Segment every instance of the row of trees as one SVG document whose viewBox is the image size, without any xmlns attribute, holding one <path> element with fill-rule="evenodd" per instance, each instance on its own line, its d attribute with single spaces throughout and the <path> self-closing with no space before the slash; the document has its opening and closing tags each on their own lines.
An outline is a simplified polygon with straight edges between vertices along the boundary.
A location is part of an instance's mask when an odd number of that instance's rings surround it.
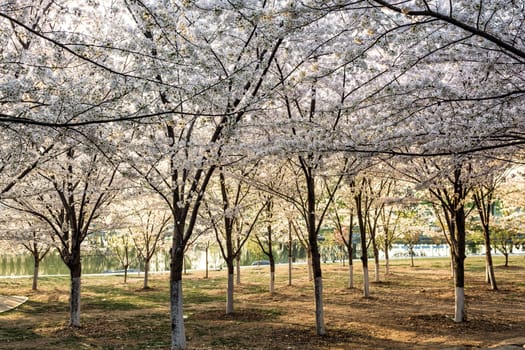
<svg viewBox="0 0 525 350">
<path fill-rule="evenodd" d="M 342 197 L 360 230 L 363 246 L 377 234 L 379 220 L 388 221 L 387 201 L 378 202 L 377 197 L 413 201 L 426 189 L 451 248 L 455 276 L 456 304 L 455 321 L 464 321 L 464 269 L 467 204 L 473 192 L 487 242 L 490 246 L 490 217 L 486 215 L 496 181 L 512 162 L 520 162 L 523 155 L 523 67 L 525 56 L 523 28 L 523 2 L 409 1 L 402 4 L 386 1 L 181 1 L 57 2 L 41 0 L 27 2 L 13 1 L 0 5 L 0 48 L 0 97 L 2 202 L 9 207 L 26 212 L 47 225 L 53 232 L 62 257 L 71 272 L 71 325 L 80 326 L 81 245 L 92 230 L 105 224 L 110 203 L 128 203 L 121 207 L 124 214 L 138 193 L 156 194 L 168 216 L 155 220 L 155 226 L 169 225 L 172 231 L 170 290 L 172 349 L 186 349 L 183 313 L 182 278 L 185 251 L 201 232 L 209 230 L 229 236 L 253 230 L 256 222 L 265 217 L 268 237 L 275 231 L 273 219 L 303 232 L 311 256 L 318 334 L 325 334 L 321 266 L 318 238 L 321 227 L 347 184 L 349 194 Z M 227 240 L 222 247 L 229 268 L 244 243 Z M 289 205 L 276 216 L 276 199 L 284 200 Z M 262 192 L 257 200 L 247 196 L 253 187 Z M 361 260 L 368 279 L 366 249 Z M 407 186 L 392 185 L 393 178 L 407 182 Z M 379 248 L 375 242 L 372 247 L 375 257 Z M 486 256 L 489 277 L 492 264 Z"/>
<path fill-rule="evenodd" d="M 424 192 L 407 196 L 406 191 L 411 189 L 409 183 L 384 177 L 374 177 L 378 172 L 378 167 L 370 167 L 360 173 L 362 177 L 352 177 L 358 182 L 338 184 L 337 200 L 330 190 L 325 191 L 325 196 L 319 196 L 317 204 L 326 215 L 325 223 L 332 223 L 336 229 L 332 233 L 338 243 L 345 246 L 349 263 L 349 288 L 354 286 L 353 273 L 354 237 L 357 226 L 362 246 L 368 248 L 361 251 L 364 270 L 363 292 L 365 297 L 370 297 L 369 281 L 367 273 L 368 253 L 369 248 L 375 261 L 375 280 L 379 282 L 379 251 L 385 251 L 387 274 L 388 270 L 388 251 L 396 240 L 406 241 L 409 246 L 417 243 L 421 232 L 433 232 L 438 225 L 444 225 L 439 210 L 435 215 L 432 209 L 438 209 L 439 202 L 426 202 L 417 206 L 414 201 L 422 201 Z M 199 232 L 189 247 L 200 241 L 210 245 L 210 232 L 215 236 L 228 269 L 227 304 L 226 313 L 233 313 L 234 263 L 239 263 L 241 249 L 251 236 L 270 260 L 271 276 L 269 291 L 274 292 L 274 279 L 275 263 L 272 244 L 283 239 L 282 233 L 286 231 L 305 246 L 310 255 L 309 264 L 313 261 L 305 224 L 290 205 L 295 203 L 284 194 L 294 192 L 298 187 L 297 180 L 270 191 L 264 178 L 238 176 L 223 169 L 211 182 L 208 193 L 203 199 L 207 210 L 196 220 Z M 101 229 L 118 233 L 99 237 L 110 245 L 126 271 L 132 259 L 131 253 L 132 245 L 144 264 L 144 288 L 148 287 L 149 262 L 165 238 L 169 221 L 167 211 L 149 196 L 145 197 L 142 193 L 131 194 L 128 179 L 121 177 L 119 184 L 110 192 L 124 195 L 134 203 L 133 208 L 123 208 L 121 199 L 114 195 L 112 204 L 95 215 L 90 211 L 79 212 L 79 222 L 83 222 L 87 216 L 102 217 L 82 239 L 77 251 L 63 245 L 72 241 L 63 237 L 63 230 L 46 237 L 41 233 L 39 238 L 35 236 L 38 232 L 50 232 L 44 227 L 66 210 L 58 199 L 65 197 L 58 191 L 49 197 L 43 206 L 41 196 L 30 195 L 25 201 L 15 198 L 6 198 L 5 205 L 22 213 L 29 227 L 22 229 L 23 221 L 15 215 L 6 216 L 12 228 L 7 230 L 8 237 L 23 244 L 33 254 L 35 261 L 35 289 L 39 263 L 52 246 L 57 247 L 64 261 L 74 274 L 63 251 L 78 254 L 78 261 L 83 251 L 80 246 L 88 238 L 99 235 Z M 507 184 L 498 192 L 490 192 L 490 207 L 495 208 L 497 198 L 500 212 L 512 213 L 513 219 L 520 217 L 521 201 L 511 198 L 517 183 Z M 226 197 L 232 192 L 237 203 L 225 209 L 215 197 L 216 193 Z M 41 169 L 37 169 L 28 177 L 40 192 L 43 187 Z M 493 269 L 487 259 L 487 278 L 493 289 L 497 289 Z M 468 197 L 463 206 L 472 212 L 475 207 L 475 195 Z M 509 236 L 502 236 L 498 233 L 497 247 L 507 247 Z M 471 228 L 481 230 L 481 216 L 473 217 L 470 224 Z M 327 235 L 319 230 L 316 238 L 319 255 L 325 242 L 319 240 Z M 320 192 L 327 187 L 330 178 L 326 177 L 317 183 L 316 189 Z M 77 303 L 71 305 L 71 319 L 80 321 L 80 315 L 74 312 L 80 303 L 79 298 Z M 281 175 L 291 170 L 284 165 L 280 170 Z M 489 242 L 487 248 L 488 260 L 492 249 Z M 499 216 L 498 221 L 507 221 L 505 217 Z M 295 178 L 290 174 L 281 178 Z M 503 210 L 503 200 L 508 207 Z M 238 269 L 237 276 L 239 284 L 240 274 Z M 494 214 L 493 210 L 488 213 L 489 217 Z M 274 173 L 269 177 L 272 183 Z M 246 192 L 239 191 L 246 186 Z M 439 230 L 447 232 L 444 226 Z M 227 185 L 226 178 L 232 179 Z M 10 214 L 5 208 L 4 215 Z M 507 228 L 507 233 L 515 233 Z M 71 234 L 68 228 L 65 235 Z"/>
<path fill-rule="evenodd" d="M 165 210 L 151 199 L 136 197 L 134 209 L 129 208 L 125 217 L 120 214 L 125 211 L 114 202 L 110 212 L 106 211 L 103 231 L 93 231 L 82 245 L 82 254 L 99 258 L 100 270 L 109 264 L 115 269 L 123 270 L 126 283 L 128 269 L 139 267 L 144 271 L 144 288 L 148 288 L 149 263 L 155 256 L 156 270 L 166 268 L 165 262 L 168 246 L 169 231 Z M 223 268 L 223 261 L 228 260 L 228 252 L 223 248 L 229 245 L 239 251 L 234 256 L 238 268 L 241 264 L 251 264 L 253 260 L 268 259 L 272 270 L 275 263 L 290 260 L 304 259 L 308 247 L 302 230 L 295 229 L 300 223 L 288 224 L 271 219 L 274 211 L 280 212 L 285 208 L 286 202 L 274 200 L 274 204 L 265 208 L 268 215 L 256 219 L 249 231 L 225 232 L 214 220 L 206 223 L 214 228 L 201 232 L 185 255 L 185 267 Z M 404 256 L 414 256 L 416 246 L 432 244 L 442 246 L 446 241 L 432 208 L 432 203 L 424 202 L 417 204 L 405 203 L 404 198 L 376 197 L 374 211 L 369 212 L 376 227 L 366 238 L 368 254 L 375 259 L 375 280 L 379 282 L 379 266 L 377 257 L 381 255 L 385 258 L 385 273 L 389 274 L 389 260 L 393 244 L 405 246 Z M 521 230 L 523 217 L 519 201 L 511 199 L 519 183 L 512 179 L 510 183 L 502 184 L 498 192 L 490 194 L 495 198 L 505 198 L 493 202 L 490 214 L 493 218 L 490 231 L 490 240 L 492 248 L 505 256 L 507 267 L 509 254 L 520 249 L 525 242 Z M 3 224 L 4 250 L 17 254 L 23 252 L 30 253 L 34 262 L 34 280 L 33 289 L 36 289 L 40 262 L 55 245 L 53 236 L 46 227 L 27 214 L 23 215 L 13 211 L 5 211 Z M 357 219 L 351 216 L 354 210 L 340 197 L 340 202 L 331 207 L 318 239 L 322 260 L 332 262 L 354 258 L 361 252 L 359 227 L 353 224 Z M 474 209 L 467 223 L 467 244 L 472 253 L 489 250 L 486 246 L 481 220 Z M 467 205 L 471 210 L 475 208 L 474 198 Z M 252 211 L 251 206 L 245 206 L 239 211 Z M 260 192 L 256 191 L 249 196 L 259 198 Z M 237 269 L 237 280 L 239 284 L 240 274 Z M 383 178 L 377 186 L 384 184 Z M 338 191 L 345 193 L 344 187 Z M 221 218 L 220 212 L 215 218 Z M 353 287 L 353 280 L 348 284 Z M 205 255 L 206 263 L 202 264 Z"/>
</svg>

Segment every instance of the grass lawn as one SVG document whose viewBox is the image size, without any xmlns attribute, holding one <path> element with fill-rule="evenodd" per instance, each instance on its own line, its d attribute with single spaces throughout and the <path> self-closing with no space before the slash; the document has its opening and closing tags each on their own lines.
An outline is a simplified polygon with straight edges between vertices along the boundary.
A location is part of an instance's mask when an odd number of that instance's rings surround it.
<svg viewBox="0 0 525 350">
<path fill-rule="evenodd" d="M 313 285 L 308 278 L 306 265 L 293 265 L 293 286 L 288 286 L 287 266 L 279 266 L 277 270 L 276 294 L 268 294 L 269 266 L 249 267 L 241 270 L 241 283 L 235 290 L 235 314 L 224 315 L 226 271 L 213 271 L 206 280 L 202 271 L 183 276 L 188 349 L 438 349 L 463 346 L 467 348 L 488 347 L 509 338 L 525 336 L 525 257 L 511 257 L 510 267 L 503 267 L 503 258 L 496 257 L 496 276 L 500 291 L 490 291 L 484 281 L 482 257 L 469 257 L 466 261 L 467 322 L 459 324 L 453 322 L 454 304 L 454 291 L 448 259 L 417 259 L 413 268 L 408 260 L 391 261 L 391 275 L 380 275 L 380 281 L 371 285 L 372 298 L 362 298 L 360 261 L 355 261 L 355 289 L 347 289 L 347 267 L 340 264 L 323 265 L 326 336 L 315 336 Z M 126 285 L 121 276 L 84 276 L 82 282 L 81 329 L 68 328 L 69 279 L 65 277 L 46 277 L 39 280 L 39 291 L 31 292 L 31 279 L 0 279 L 0 295 L 25 295 L 30 299 L 17 309 L 0 314 L 0 349 L 170 349 L 169 295 L 168 274 L 150 276 L 151 290 L 142 290 L 142 277 L 132 273 Z"/>
</svg>

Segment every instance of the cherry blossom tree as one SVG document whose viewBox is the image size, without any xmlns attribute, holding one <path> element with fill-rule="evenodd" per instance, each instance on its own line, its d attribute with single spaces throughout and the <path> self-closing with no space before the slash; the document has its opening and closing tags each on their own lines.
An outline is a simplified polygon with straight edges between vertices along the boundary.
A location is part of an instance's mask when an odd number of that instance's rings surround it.
<svg viewBox="0 0 525 350">
<path fill-rule="evenodd" d="M 33 259 L 33 275 L 32 290 L 36 291 L 38 288 L 38 283 L 40 263 L 51 250 L 54 246 L 47 226 L 30 215 L 25 214 L 14 210 L 7 210 L 4 208 L 1 222 L 2 228 L 0 232 L 0 237 L 14 249 L 19 250 L 14 247 L 17 246 L 23 250 L 30 253 Z"/>
<path fill-rule="evenodd" d="M 508 266 L 509 260 L 509 254 L 512 253 L 513 249 L 525 243 L 521 230 L 525 221 L 525 217 L 523 214 L 523 203 L 521 190 L 516 191 L 515 186 L 520 186 L 523 181 L 522 174 L 515 170 L 509 173 L 514 175 L 512 181 L 509 175 L 509 181 L 512 184 L 504 184 L 509 187 L 505 191 L 501 188 L 497 191 L 498 205 L 497 214 L 492 221 L 491 240 L 493 247 L 505 256 L 505 266 Z M 505 194 L 505 196 L 500 195 Z"/>
<path fill-rule="evenodd" d="M 381 214 L 381 222 L 382 234 L 379 238 L 379 244 L 384 252 L 385 256 L 385 274 L 388 275 L 390 274 L 390 255 L 389 253 L 392 246 L 399 234 L 398 230 L 398 226 L 399 220 L 398 211 L 392 202 L 388 207 L 383 207 Z"/>
<path fill-rule="evenodd" d="M 38 288 L 39 267 L 41 262 L 49 252 L 51 250 L 52 246 L 49 241 L 49 238 L 37 228 L 31 227 L 29 235 L 26 235 L 27 238 L 23 240 L 22 245 L 31 255 L 33 258 L 34 267 L 33 271 L 33 275 L 32 290 L 37 290 Z"/>
<path fill-rule="evenodd" d="M 252 185 L 243 179 L 253 176 L 252 172 L 257 171 L 257 163 L 239 171 L 237 180 L 230 174 L 226 174 L 224 168 L 221 168 L 218 174 L 218 183 L 220 198 L 213 198 L 213 192 L 209 191 L 206 201 L 206 208 L 209 214 L 209 218 L 212 223 L 221 252 L 226 264 L 228 276 L 227 283 L 227 293 L 226 314 L 233 314 L 234 306 L 233 298 L 234 294 L 234 263 L 240 254 L 243 247 L 248 240 L 258 221 L 261 214 L 268 205 L 268 200 L 262 202 L 262 204 L 254 201 L 254 198 L 249 196 L 252 191 Z"/>
<path fill-rule="evenodd" d="M 262 223 L 260 233 L 255 235 L 255 240 L 262 251 L 268 258 L 270 267 L 270 276 L 269 291 L 272 296 L 275 292 L 275 255 L 274 251 L 275 247 L 275 243 L 279 238 L 279 225 L 275 217 L 277 212 L 275 202 L 277 201 L 271 196 L 266 195 L 263 201 L 267 205 L 263 212 Z M 291 253 L 291 242 L 289 242 L 289 254 Z M 289 265 L 291 262 L 291 256 L 289 255 Z M 291 279 L 291 275 L 289 275 L 289 282 Z"/>
<path fill-rule="evenodd" d="M 353 262 L 354 248 L 353 238 L 355 226 L 357 228 L 357 222 L 356 211 L 351 191 L 353 189 L 345 182 L 335 195 L 329 214 L 334 226 L 334 235 L 335 241 L 343 246 L 346 252 L 346 257 L 348 260 L 348 274 L 349 272 L 348 288 L 350 289 L 354 288 L 354 266 Z"/>
<path fill-rule="evenodd" d="M 370 208 L 369 204 L 368 197 L 364 192 L 366 189 L 366 178 L 359 179 L 361 180 L 352 179 L 350 185 L 353 189 L 353 198 L 355 205 L 358 227 L 359 227 L 361 251 L 361 259 L 363 271 L 363 296 L 366 298 L 370 297 L 370 289 L 368 263 L 368 251 L 367 228 L 366 220 L 367 214 Z"/>
<path fill-rule="evenodd" d="M 284 231 L 288 231 L 288 263 L 289 285 L 291 285 L 292 255 L 292 224 L 288 216 L 293 215 L 288 212 L 290 204 L 279 199 L 283 190 L 290 182 L 284 179 L 289 175 L 286 168 L 276 168 L 275 165 L 283 163 L 283 160 L 276 157 L 268 157 L 258 162 L 258 170 L 254 182 L 258 188 L 257 196 L 262 203 L 267 203 L 261 214 L 260 222 L 255 228 L 255 233 L 253 241 L 258 245 L 264 255 L 268 258 L 270 271 L 270 275 L 269 290 L 272 295 L 275 291 L 275 246 L 277 241 L 282 241 Z"/>
<path fill-rule="evenodd" d="M 415 245 L 419 243 L 422 233 L 416 228 L 409 228 L 408 230 L 404 232 L 402 236 L 402 240 L 408 248 L 409 254 L 411 261 L 411 267 L 414 267 L 414 257 L 415 253 L 414 249 Z"/>
<path fill-rule="evenodd" d="M 354 288 L 354 274 L 353 255 L 354 251 L 353 242 L 353 229 L 355 225 L 355 220 L 354 209 L 350 207 L 348 218 L 348 224 L 343 223 L 343 216 L 335 211 L 335 217 L 334 222 L 336 228 L 334 234 L 337 240 L 341 241 L 346 251 L 346 257 L 348 260 L 348 271 L 349 275 L 348 284 L 348 288 L 350 289 Z"/>
<path fill-rule="evenodd" d="M 436 0 L 395 2 L 386 0 L 339 1 L 241 2 L 122 0 L 101 4 L 94 2 L 13 1 L 0 5 L 0 100 L 2 196 L 39 168 L 50 152 L 63 152 L 51 144 L 75 144 L 80 140 L 96 147 L 104 155 L 127 164 L 126 174 L 137 176 L 163 199 L 173 219 L 170 286 L 172 349 L 186 349 L 182 301 L 182 269 L 184 253 L 194 234 L 203 197 L 216 169 L 236 162 L 270 155 L 295 162 L 298 198 L 294 202 L 304 219 L 313 264 L 318 334 L 325 334 L 322 314 L 322 278 L 316 239 L 324 214 L 321 178 L 343 176 L 344 166 L 327 166 L 327 160 L 350 156 L 383 161 L 394 155 L 417 157 L 461 156 L 524 145 L 524 47 L 523 36 L 524 4 L 508 1 L 476 2 L 457 0 L 445 2 Z M 436 170 L 420 183 L 421 188 L 431 184 L 451 220 L 449 227 L 457 247 L 453 255 L 460 274 L 463 260 L 463 205 L 468 186 L 463 167 L 458 165 Z M 431 181 L 432 177 L 453 180 L 450 185 Z M 18 135 L 24 135 L 24 147 L 20 147 Z M 461 277 L 457 277 L 457 288 L 462 288 Z M 107 128 L 93 127 L 103 122 Z"/>
<path fill-rule="evenodd" d="M 116 193 L 110 189 L 117 172 L 117 167 L 103 162 L 99 154 L 87 153 L 85 148 L 69 146 L 63 155 L 52 162 L 47 162 L 45 168 L 41 168 L 30 177 L 26 177 L 26 182 L 21 190 L 24 195 L 16 198 L 12 198 L 5 202 L 13 208 L 30 215 L 46 224 L 53 233 L 53 238 L 62 259 L 69 269 L 71 286 L 70 301 L 70 327 L 80 327 L 80 306 L 81 276 L 82 266 L 81 261 L 82 243 L 92 231 L 94 222 Z"/>
<path fill-rule="evenodd" d="M 130 236 L 139 258 L 142 262 L 144 267 L 144 279 L 143 288 L 148 290 L 149 286 L 148 282 L 149 280 L 150 264 L 151 260 L 159 250 L 164 242 L 164 237 L 166 236 L 171 217 L 163 208 L 157 208 L 151 203 L 145 202 L 142 208 L 138 207 L 131 213 L 133 221 L 127 228 Z"/>
<path fill-rule="evenodd" d="M 386 201 L 390 196 L 393 190 L 394 182 L 391 178 L 384 176 L 376 178 L 372 181 L 373 171 L 369 169 L 368 173 L 361 183 L 361 185 L 367 187 L 361 190 L 361 198 L 364 199 L 364 205 L 365 209 L 364 214 L 364 220 L 369 237 L 369 243 L 367 247 L 371 244 L 374 256 L 375 274 L 375 282 L 379 282 L 379 254 L 378 231 L 380 224 L 380 220 L 386 209 Z"/>
<path fill-rule="evenodd" d="M 466 237 L 466 219 L 468 211 L 465 209 L 467 197 L 471 190 L 472 184 L 469 177 L 471 169 L 468 159 L 461 157 L 451 157 L 443 162 L 425 162 L 424 174 L 434 177 L 428 186 L 428 190 L 437 203 L 442 212 L 443 226 L 447 231 L 446 236 L 450 246 L 452 263 L 454 275 L 455 295 L 455 322 L 465 322 L 465 301 L 464 286 L 465 282 L 464 267 L 464 261 L 466 257 L 465 247 Z M 427 177 L 423 176 L 424 181 L 429 181 Z"/>
<path fill-rule="evenodd" d="M 269 6 L 264 4 L 253 9 L 243 8 L 224 3 L 213 6 L 206 4 L 188 4 L 171 8 L 158 7 L 153 3 L 130 3 L 128 8 L 141 33 L 141 39 L 150 52 L 144 52 L 143 56 L 160 63 L 162 59 L 173 64 L 161 70 L 152 68 L 149 83 L 155 82 L 154 94 L 148 96 L 153 99 L 142 103 L 159 116 L 164 113 L 168 117 L 156 125 L 144 126 L 141 137 L 134 133 L 132 138 L 134 162 L 132 166 L 150 188 L 160 195 L 170 210 L 174 222 L 173 241 L 171 252 L 170 298 L 171 302 L 172 349 L 186 349 L 182 297 L 182 271 L 184 251 L 193 234 L 204 194 L 213 174 L 225 157 L 225 145 L 235 140 L 235 131 L 246 115 L 250 103 L 254 103 L 265 87 L 263 83 L 277 51 L 283 42 L 282 31 L 269 31 L 267 35 L 262 35 L 266 27 L 275 25 L 270 16 L 267 22 L 252 21 L 255 15 L 253 11 L 267 11 Z M 236 35 L 228 35 L 231 23 L 237 23 Z"/>
<path fill-rule="evenodd" d="M 413 181 L 419 190 L 426 189 L 429 193 L 438 219 L 450 247 L 452 269 L 455 287 L 455 312 L 454 321 L 459 322 L 465 321 L 465 301 L 464 286 L 465 282 L 464 263 L 466 256 L 466 218 L 475 207 L 467 206 L 472 190 L 505 169 L 505 163 L 500 163 L 489 158 L 497 155 L 487 151 L 482 154 L 457 155 L 413 158 L 405 163 L 396 161 L 396 168 L 408 181 Z M 509 147 L 506 153 L 499 150 L 497 156 L 512 158 L 512 151 Z M 425 232 L 428 227 L 420 227 L 418 232 Z M 424 217 L 420 212 L 419 217 Z"/>
<path fill-rule="evenodd" d="M 128 273 L 130 267 L 132 262 L 136 260 L 136 254 L 133 250 L 133 245 L 132 240 L 130 236 L 127 232 L 117 232 L 109 232 L 106 237 L 109 250 L 114 253 L 124 271 L 124 283 L 127 283 Z"/>
<path fill-rule="evenodd" d="M 485 276 L 488 283 L 490 283 L 492 290 L 498 290 L 494 269 L 492 255 L 492 248 L 490 236 L 490 221 L 495 204 L 494 197 L 495 191 L 499 181 L 496 176 L 492 175 L 483 183 L 474 186 L 472 193 L 473 200 L 476 206 L 483 234 L 485 248 L 486 268 Z"/>
</svg>

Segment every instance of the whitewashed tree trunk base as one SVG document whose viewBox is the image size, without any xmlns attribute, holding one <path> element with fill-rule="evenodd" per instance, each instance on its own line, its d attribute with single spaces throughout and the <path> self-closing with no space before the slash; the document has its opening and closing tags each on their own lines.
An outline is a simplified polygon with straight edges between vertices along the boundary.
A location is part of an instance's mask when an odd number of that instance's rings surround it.
<svg viewBox="0 0 525 350">
<path fill-rule="evenodd" d="M 226 314 L 230 314 L 233 313 L 234 309 L 234 303 L 233 299 L 234 295 L 234 275 L 229 273 L 228 276 L 227 294 L 226 309 Z"/>
<path fill-rule="evenodd" d="M 454 321 L 457 322 L 464 322 L 465 320 L 465 301 L 464 288 L 462 287 L 456 287 L 455 290 L 455 316 Z"/>
<path fill-rule="evenodd" d="M 316 313 L 316 327 L 318 335 L 325 335 L 326 331 L 324 321 L 324 317 L 323 294 L 323 284 L 322 277 L 316 277 L 315 282 L 315 291 Z"/>
<path fill-rule="evenodd" d="M 186 340 L 184 323 L 183 312 L 183 302 L 182 285 L 182 281 L 178 281 L 176 282 L 172 282 L 172 294 L 170 299 L 171 303 L 171 311 L 172 333 L 172 343 L 171 350 L 182 350 L 186 349 Z"/>
<path fill-rule="evenodd" d="M 71 283 L 70 306 L 70 326 L 75 327 L 81 327 L 80 318 L 80 314 L 81 292 L 81 277 L 76 277 L 71 279 Z"/>
<path fill-rule="evenodd" d="M 367 267 L 363 267 L 363 296 L 366 298 L 370 297 L 370 288 L 368 268 Z"/>
<path fill-rule="evenodd" d="M 35 290 L 35 292 L 38 288 L 38 280 L 39 270 L 39 266 L 35 264 L 33 273 L 33 277 L 32 290 Z"/>
<path fill-rule="evenodd" d="M 354 289 L 354 277 L 353 264 L 351 265 L 349 265 L 349 281 L 348 288 L 352 289 L 353 287 Z"/>
</svg>

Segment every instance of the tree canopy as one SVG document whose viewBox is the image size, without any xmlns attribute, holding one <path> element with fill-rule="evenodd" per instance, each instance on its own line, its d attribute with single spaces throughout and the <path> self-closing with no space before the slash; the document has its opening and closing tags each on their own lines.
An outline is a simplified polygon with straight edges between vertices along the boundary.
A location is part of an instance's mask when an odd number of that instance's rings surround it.
<svg viewBox="0 0 525 350">
<path fill-rule="evenodd" d="M 324 334 L 321 273 L 317 242 L 318 232 L 339 187 L 356 181 L 365 169 L 374 176 L 412 182 L 417 190 L 429 189 L 442 204 L 453 244 L 456 265 L 462 269 L 465 245 L 465 201 L 471 188 L 486 178 L 522 161 L 525 124 L 525 1 L 412 0 L 397 2 L 385 0 L 282 1 L 140 0 L 89 1 L 15 0 L 0 5 L 0 198 L 9 205 L 36 214 L 59 234 L 68 233 L 57 218 L 69 216 L 68 225 L 83 217 L 74 210 L 93 208 L 78 229 L 76 260 L 80 261 L 80 244 L 92 228 L 88 225 L 115 195 L 113 179 L 123 180 L 116 187 L 140 188 L 156 195 L 170 215 L 161 221 L 172 230 L 171 264 L 172 348 L 186 348 L 182 303 L 182 269 L 184 252 L 194 237 L 202 204 L 216 173 L 240 176 L 233 170 L 263 164 L 287 164 L 275 170 L 265 165 L 257 178 L 241 179 L 249 185 L 284 199 L 296 207 L 303 217 L 313 255 L 319 334 Z M 372 228 L 360 221 L 363 247 Z M 279 185 L 287 189 L 275 189 L 274 179 L 284 174 L 292 176 Z M 64 206 L 53 206 L 50 195 L 54 189 Z M 456 288 L 463 288 L 463 276 L 456 275 Z M 39 187 L 34 178 L 50 182 L 46 187 Z M 218 178 L 225 194 L 225 177 Z"/>
</svg>

